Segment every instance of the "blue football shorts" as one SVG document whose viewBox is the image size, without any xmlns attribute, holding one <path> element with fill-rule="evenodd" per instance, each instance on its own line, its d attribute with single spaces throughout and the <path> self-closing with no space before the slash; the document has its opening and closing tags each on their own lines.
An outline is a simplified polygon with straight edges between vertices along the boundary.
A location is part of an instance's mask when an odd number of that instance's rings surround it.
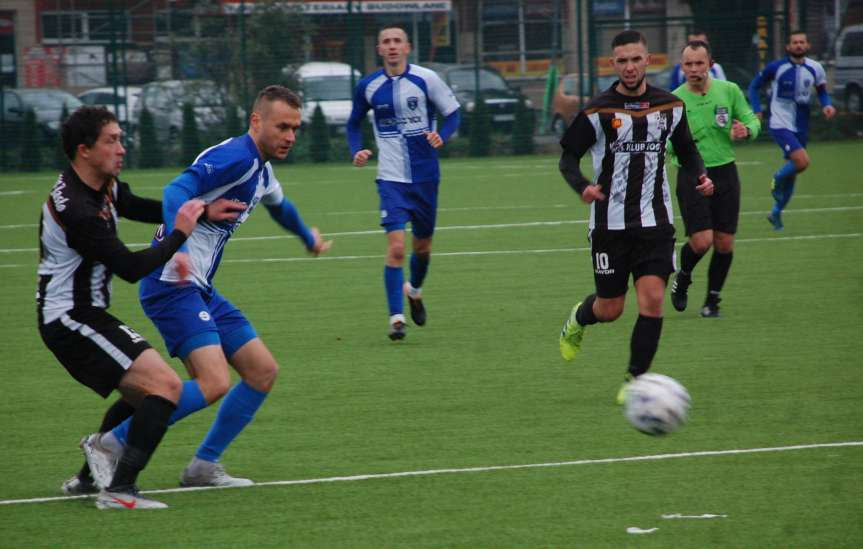
<svg viewBox="0 0 863 549">
<path fill-rule="evenodd" d="M 388 232 L 405 229 L 407 222 L 411 223 L 413 236 L 422 239 L 430 238 L 433 234 L 436 221 L 438 190 L 439 182 L 407 183 L 377 180 L 377 186 L 380 199 L 381 226 Z"/>
<path fill-rule="evenodd" d="M 795 132 L 785 129 L 768 129 L 774 140 L 783 151 L 784 158 L 788 158 L 793 151 L 806 147 L 807 135 L 801 132 Z"/>
<path fill-rule="evenodd" d="M 214 289 L 211 295 L 192 283 L 184 286 L 175 286 L 141 300 L 144 311 L 159 331 L 171 356 L 175 356 L 184 359 L 195 349 L 209 345 L 221 345 L 228 359 L 247 342 L 257 337 L 255 330 L 239 309 L 238 309 Z"/>
</svg>

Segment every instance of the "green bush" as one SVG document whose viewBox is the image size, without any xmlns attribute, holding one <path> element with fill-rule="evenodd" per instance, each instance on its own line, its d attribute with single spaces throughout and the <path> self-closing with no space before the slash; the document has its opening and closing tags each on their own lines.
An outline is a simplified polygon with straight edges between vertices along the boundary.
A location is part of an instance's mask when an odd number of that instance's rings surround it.
<svg viewBox="0 0 863 549">
<path fill-rule="evenodd" d="M 489 156 L 491 149 L 491 120 L 487 105 L 483 97 L 480 94 L 477 98 L 474 110 L 469 116 L 469 139 L 470 145 L 469 150 L 470 156 L 479 157 Z"/>
<path fill-rule="evenodd" d="M 39 171 L 42 165 L 42 159 L 41 150 L 42 142 L 40 129 L 37 123 L 35 112 L 31 109 L 26 112 L 24 118 L 20 134 L 21 152 L 19 167 L 20 171 Z"/>
<path fill-rule="evenodd" d="M 321 105 L 317 105 L 313 113 L 309 127 L 309 136 L 310 157 L 313 162 L 320 163 L 329 161 L 330 155 L 330 146 L 329 129 L 327 126 L 325 117 L 320 106 Z"/>
<path fill-rule="evenodd" d="M 191 165 L 202 149 L 200 136 L 197 121 L 193 104 L 189 102 L 183 103 L 183 123 L 181 133 L 181 150 L 180 159 L 181 165 L 186 166 Z"/>
<path fill-rule="evenodd" d="M 162 150 L 156 134 L 155 124 L 152 115 L 145 106 L 140 115 L 138 135 L 139 141 L 138 167 L 143 168 L 157 168 L 162 166 L 164 162 Z"/>
<path fill-rule="evenodd" d="M 512 132 L 512 153 L 515 155 L 525 155 L 534 153 L 535 145 L 534 147 L 535 116 L 534 111 L 526 106 L 523 98 L 517 102 Z"/>
</svg>

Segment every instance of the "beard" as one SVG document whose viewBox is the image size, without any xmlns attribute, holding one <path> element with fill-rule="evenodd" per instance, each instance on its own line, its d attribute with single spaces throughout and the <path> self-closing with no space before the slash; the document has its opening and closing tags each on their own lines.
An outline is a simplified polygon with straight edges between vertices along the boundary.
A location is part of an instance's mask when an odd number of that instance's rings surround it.
<svg viewBox="0 0 863 549">
<path fill-rule="evenodd" d="M 645 80 L 646 75 L 644 75 L 632 86 L 627 85 L 621 78 L 620 81 L 621 85 L 627 90 L 632 92 L 637 91 Z"/>
</svg>

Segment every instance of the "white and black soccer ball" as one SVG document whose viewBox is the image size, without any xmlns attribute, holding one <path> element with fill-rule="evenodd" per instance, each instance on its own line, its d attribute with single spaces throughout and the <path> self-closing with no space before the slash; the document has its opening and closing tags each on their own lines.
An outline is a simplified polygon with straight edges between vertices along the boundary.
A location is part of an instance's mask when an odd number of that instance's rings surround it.
<svg viewBox="0 0 863 549">
<path fill-rule="evenodd" d="M 649 435 L 661 435 L 671 433 L 677 429 L 686 421 L 691 400 L 687 390 L 678 382 L 669 376 L 653 373 L 646 373 L 639 376 L 627 385 L 624 409 L 625 418 L 638 430 Z"/>
</svg>

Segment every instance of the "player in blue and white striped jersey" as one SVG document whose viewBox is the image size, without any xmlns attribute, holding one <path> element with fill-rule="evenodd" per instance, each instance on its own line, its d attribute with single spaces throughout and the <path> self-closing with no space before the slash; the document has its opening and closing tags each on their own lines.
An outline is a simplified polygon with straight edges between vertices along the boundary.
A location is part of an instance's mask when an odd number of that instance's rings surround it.
<svg viewBox="0 0 863 549">
<path fill-rule="evenodd" d="M 284 195 L 268 160 L 285 158 L 294 144 L 300 124 L 300 100 L 294 92 L 281 86 L 268 86 L 259 93 L 254 105 L 247 134 L 227 140 L 202 152 L 192 165 L 166 187 L 163 194 L 163 211 L 173 219 L 178 206 L 192 197 L 209 202 L 221 198 L 235 201 L 241 211 L 235 222 L 206 222 L 198 225 L 178 253 L 188 255 L 191 284 L 178 285 L 174 264 L 178 256 L 143 279 L 139 292 L 144 311 L 160 331 L 170 355 L 181 357 L 193 379 L 185 382 L 172 423 L 224 397 L 212 427 L 181 477 L 183 486 L 228 486 L 249 485 L 251 481 L 228 476 L 219 461 L 226 448 L 252 419 L 275 383 L 278 367 L 275 359 L 242 313 L 216 290 L 212 282 L 226 243 L 259 203 L 263 203 L 275 221 L 300 238 L 308 251 L 316 256 L 330 247 L 315 228 L 306 227 L 293 204 Z M 124 444 L 129 422 L 114 429 L 109 437 L 103 437 L 103 444 Z M 229 390 L 229 364 L 238 372 L 242 380 Z M 174 228 L 166 223 L 157 232 L 153 246 Z"/>
<path fill-rule="evenodd" d="M 816 88 L 824 116 L 829 119 L 837 113 L 832 104 L 827 90 L 826 75 L 821 64 L 806 56 L 810 47 L 806 34 L 800 30 L 789 34 L 786 46 L 787 57 L 771 62 L 751 82 L 748 90 L 749 98 L 752 108 L 759 118 L 763 118 L 759 92 L 764 83 L 770 82 L 770 115 L 768 127 L 771 134 L 782 150 L 786 163 L 773 175 L 772 192 L 775 203 L 771 213 L 767 218 L 777 231 L 783 228 L 781 213 L 790 200 L 794 190 L 796 176 L 809 166 L 810 160 L 805 149 L 807 143 L 810 112 L 809 104 L 812 86 Z"/>
<path fill-rule="evenodd" d="M 406 32 L 399 27 L 386 27 L 379 32 L 377 50 L 384 61 L 384 67 L 361 80 L 355 89 L 352 112 L 347 124 L 347 136 L 355 167 L 365 166 L 372 155 L 372 150 L 363 148 L 361 123 L 367 112 L 372 109 L 375 139 L 380 157 L 376 181 L 380 200 L 381 224 L 387 233 L 388 245 L 384 276 L 390 318 L 389 338 L 396 340 L 404 338 L 406 325 L 403 311 L 403 293 L 407 295 L 414 324 L 425 325 L 426 314 L 421 295 L 422 284 L 428 271 L 437 206 L 438 187 L 440 178 L 437 151 L 457 129 L 459 124 L 459 105 L 452 92 L 434 71 L 406 62 L 411 49 Z M 404 284 L 402 267 L 405 245 L 405 226 L 411 221 L 413 236 L 410 263 L 410 281 Z M 439 112 L 444 118 L 440 131 L 436 127 L 436 116 Z"/>
</svg>

